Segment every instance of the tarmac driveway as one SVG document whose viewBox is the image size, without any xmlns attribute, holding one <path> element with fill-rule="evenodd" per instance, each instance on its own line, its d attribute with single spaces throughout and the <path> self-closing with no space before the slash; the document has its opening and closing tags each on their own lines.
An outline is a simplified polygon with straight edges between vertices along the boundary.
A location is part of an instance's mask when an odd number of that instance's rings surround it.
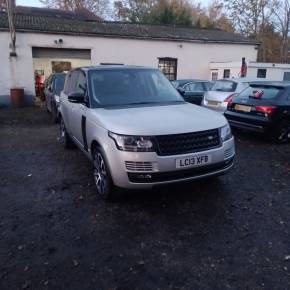
<svg viewBox="0 0 290 290">
<path fill-rule="evenodd" d="M 65 151 L 58 142 L 58 127 L 50 124 L 48 113 L 39 108 L 27 108 L 15 110 L 0 109 L 0 289 L 186 289 L 290 289 L 290 145 L 281 146 L 272 144 L 261 138 L 251 134 L 236 134 L 237 152 L 236 164 L 231 173 L 216 180 L 195 182 L 187 184 L 161 188 L 150 191 L 132 192 L 116 202 L 106 202 L 96 199 L 89 162 L 78 149 Z"/>
</svg>

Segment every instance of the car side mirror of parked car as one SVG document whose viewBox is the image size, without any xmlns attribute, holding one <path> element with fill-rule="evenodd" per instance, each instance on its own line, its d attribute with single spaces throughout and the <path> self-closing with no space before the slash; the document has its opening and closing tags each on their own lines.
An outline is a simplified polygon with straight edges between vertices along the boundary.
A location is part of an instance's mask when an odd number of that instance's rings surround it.
<svg viewBox="0 0 290 290">
<path fill-rule="evenodd" d="M 177 87 L 177 91 L 181 94 L 179 95 L 183 96 L 185 95 L 185 90 L 184 89 L 179 87 L 178 89 Z"/>
<path fill-rule="evenodd" d="M 73 93 L 69 93 L 68 97 L 68 101 L 74 103 L 85 103 L 85 98 L 84 93 L 80 92 L 71 92 Z"/>
</svg>

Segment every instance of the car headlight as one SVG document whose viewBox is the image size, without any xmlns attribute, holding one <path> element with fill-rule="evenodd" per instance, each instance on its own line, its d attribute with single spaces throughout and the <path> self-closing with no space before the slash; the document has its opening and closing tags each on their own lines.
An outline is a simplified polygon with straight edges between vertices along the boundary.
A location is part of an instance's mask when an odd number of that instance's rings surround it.
<svg viewBox="0 0 290 290">
<path fill-rule="evenodd" d="M 141 136 L 133 136 L 121 135 L 110 132 L 109 131 L 109 136 L 115 141 L 116 145 L 119 150 L 127 151 L 140 152 L 153 152 L 154 150 L 154 145 L 151 137 Z"/>
<path fill-rule="evenodd" d="M 229 125 L 229 124 L 226 125 L 220 128 L 221 139 L 223 142 L 229 140 L 231 137 L 232 139 L 232 134 L 231 129 Z"/>
</svg>

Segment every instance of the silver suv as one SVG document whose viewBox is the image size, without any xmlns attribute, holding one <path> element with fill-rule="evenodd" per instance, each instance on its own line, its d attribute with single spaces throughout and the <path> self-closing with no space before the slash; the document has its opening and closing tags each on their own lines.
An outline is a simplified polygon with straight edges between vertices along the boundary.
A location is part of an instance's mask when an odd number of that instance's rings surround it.
<svg viewBox="0 0 290 290">
<path fill-rule="evenodd" d="M 70 147 L 72 143 L 76 144 L 87 156 L 93 162 L 93 171 L 97 193 L 104 198 L 111 198 L 117 188 L 127 188 L 131 189 L 150 188 L 156 185 L 202 178 L 223 174 L 232 167 L 235 153 L 234 140 L 228 123 L 224 117 L 210 110 L 186 103 L 162 73 L 156 69 L 128 66 L 99 66 L 76 69 L 68 73 L 60 100 L 61 126 L 60 139 L 65 147 Z"/>
</svg>

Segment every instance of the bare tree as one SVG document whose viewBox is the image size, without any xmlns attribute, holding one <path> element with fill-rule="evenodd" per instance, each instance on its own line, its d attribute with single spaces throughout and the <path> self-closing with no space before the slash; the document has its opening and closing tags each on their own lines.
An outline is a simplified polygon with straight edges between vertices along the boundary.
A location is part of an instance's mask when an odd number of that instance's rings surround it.
<svg viewBox="0 0 290 290">
<path fill-rule="evenodd" d="M 274 18 L 274 23 L 275 29 L 279 32 L 281 36 L 280 55 L 280 60 L 283 62 L 289 61 L 288 58 L 289 35 L 290 21 L 290 2 L 289 0 L 285 0 L 279 1 L 275 1 Z"/>
<path fill-rule="evenodd" d="M 272 1 L 266 0 L 224 0 L 225 6 L 228 12 L 229 17 L 238 31 L 247 36 L 256 37 L 258 36 L 260 28 L 264 26 L 268 22 L 270 18 L 273 13 L 272 5 Z"/>
<path fill-rule="evenodd" d="M 111 16 L 110 4 L 109 1 L 105 0 L 41 0 L 39 1 L 45 5 L 45 6 L 49 8 L 53 8 L 65 10 L 76 11 L 74 10 L 84 9 L 84 8 L 90 11 L 96 15 L 102 18 L 110 18 Z"/>
</svg>

